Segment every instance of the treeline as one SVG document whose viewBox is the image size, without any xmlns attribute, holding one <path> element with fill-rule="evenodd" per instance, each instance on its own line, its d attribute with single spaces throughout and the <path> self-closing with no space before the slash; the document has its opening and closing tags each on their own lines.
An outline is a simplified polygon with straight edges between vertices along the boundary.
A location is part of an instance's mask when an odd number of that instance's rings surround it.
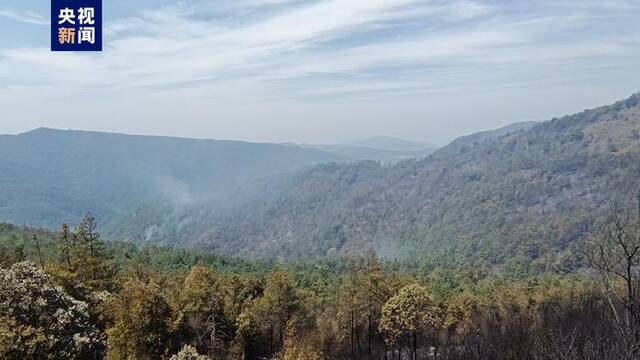
<svg viewBox="0 0 640 360">
<path fill-rule="evenodd" d="M 0 224 L 0 359 L 280 359 L 285 360 L 354 359 L 637 359 L 640 329 L 638 261 L 640 222 L 628 213 L 619 213 L 584 246 L 595 269 L 582 275 L 537 275 L 497 272 L 479 268 L 441 268 L 410 271 L 397 263 L 384 263 L 373 254 L 363 259 L 333 263 L 280 265 L 229 259 L 187 251 L 156 248 L 139 248 L 127 244 L 103 242 L 94 217 L 87 215 L 74 230 L 64 224 L 57 234 Z"/>
</svg>

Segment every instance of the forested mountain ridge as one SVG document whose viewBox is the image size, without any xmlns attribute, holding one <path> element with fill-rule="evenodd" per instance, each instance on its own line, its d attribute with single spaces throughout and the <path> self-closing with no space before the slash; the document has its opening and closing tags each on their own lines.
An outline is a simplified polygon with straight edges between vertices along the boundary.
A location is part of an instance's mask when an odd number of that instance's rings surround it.
<svg viewBox="0 0 640 360">
<path fill-rule="evenodd" d="M 372 162 L 320 165 L 277 183 L 280 194 L 267 201 L 260 199 L 230 215 L 211 217 L 199 238 L 199 245 L 226 253 L 291 258 L 337 254 L 360 254 L 372 248 L 383 256 L 414 256 L 431 258 L 436 262 L 480 261 L 491 264 L 519 262 L 539 267 L 570 268 L 576 266 L 577 255 L 574 245 L 583 237 L 591 222 L 602 218 L 608 201 L 636 182 L 640 172 L 640 94 L 615 104 L 552 120 L 495 139 L 453 149 L 445 147 L 424 160 L 402 162 L 389 168 Z"/>
<path fill-rule="evenodd" d="M 363 254 L 372 249 L 382 257 L 418 258 L 438 264 L 478 262 L 492 266 L 524 264 L 539 269 L 574 269 L 580 262 L 575 246 L 595 220 L 602 219 L 609 199 L 635 183 L 640 173 L 640 94 L 618 103 L 537 124 L 522 123 L 493 131 L 460 138 L 426 158 L 385 165 L 372 161 L 352 163 L 338 155 L 294 146 L 123 135 L 41 129 L 17 136 L 0 136 L 0 173 L 0 220 L 52 228 L 63 222 L 73 223 L 85 211 L 93 211 L 101 222 L 105 237 L 140 242 L 203 248 L 227 255 L 287 259 Z"/>
<path fill-rule="evenodd" d="M 445 153 L 449 153 L 454 154 L 464 149 L 468 149 L 470 147 L 474 147 L 482 143 L 494 141 L 499 138 L 508 134 L 532 128 L 538 122 L 528 121 L 526 122 L 520 122 L 511 124 L 494 130 L 482 131 L 469 135 L 460 137 L 455 139 L 450 143 L 446 147 L 440 154 L 441 156 Z"/>
<path fill-rule="evenodd" d="M 54 228 L 64 221 L 72 223 L 87 211 L 92 211 L 103 222 L 105 235 L 119 233 L 122 222 L 130 220 L 131 214 L 141 208 L 149 208 L 149 216 L 165 216 L 165 212 L 204 201 L 210 206 L 226 205 L 229 195 L 240 185 L 261 178 L 319 163 L 347 160 L 339 155 L 294 146 L 227 141 L 201 140 L 151 136 L 126 135 L 80 131 L 66 131 L 42 128 L 18 135 L 1 135 L 0 141 L 0 220 L 21 224 Z"/>
</svg>

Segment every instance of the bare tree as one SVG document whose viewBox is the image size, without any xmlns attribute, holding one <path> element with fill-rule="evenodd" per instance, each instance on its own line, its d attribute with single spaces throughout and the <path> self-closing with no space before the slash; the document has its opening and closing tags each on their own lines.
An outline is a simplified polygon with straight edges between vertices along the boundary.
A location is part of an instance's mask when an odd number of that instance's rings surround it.
<svg viewBox="0 0 640 360">
<path fill-rule="evenodd" d="M 66 262 L 68 267 L 68 270 L 71 271 L 73 267 L 72 266 L 71 256 L 73 245 L 73 243 L 70 237 L 71 237 L 69 227 L 66 223 L 61 225 L 60 233 L 59 246 L 62 260 Z"/>
<path fill-rule="evenodd" d="M 633 354 L 637 356 L 640 352 L 640 187 L 630 197 L 634 206 L 612 207 L 606 222 L 588 237 L 585 249 L 585 254 L 592 268 L 596 270 L 601 279 L 604 286 L 604 294 L 615 318 L 617 327 Z"/>
</svg>

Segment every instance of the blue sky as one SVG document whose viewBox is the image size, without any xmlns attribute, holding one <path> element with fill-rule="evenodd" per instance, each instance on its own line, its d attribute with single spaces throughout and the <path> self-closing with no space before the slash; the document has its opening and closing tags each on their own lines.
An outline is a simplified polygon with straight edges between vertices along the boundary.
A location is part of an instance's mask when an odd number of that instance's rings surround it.
<svg viewBox="0 0 640 360">
<path fill-rule="evenodd" d="M 527 1 L 483 0 L 333 0 L 311 1 L 289 0 L 180 1 L 170 0 L 104 0 L 105 47 L 102 53 L 50 53 L 49 48 L 49 0 L 5 0 L 0 3 L 0 123 L 0 133 L 18 133 L 40 126 L 122 132 L 255 141 L 331 143 L 377 135 L 388 135 L 443 144 L 454 137 L 519 121 L 543 120 L 621 99 L 640 89 L 640 0 L 549 0 Z"/>
</svg>

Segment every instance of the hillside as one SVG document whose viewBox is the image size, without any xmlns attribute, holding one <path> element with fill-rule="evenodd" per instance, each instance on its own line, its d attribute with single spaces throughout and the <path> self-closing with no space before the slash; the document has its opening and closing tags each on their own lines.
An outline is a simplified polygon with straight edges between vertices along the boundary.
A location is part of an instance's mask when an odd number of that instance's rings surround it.
<svg viewBox="0 0 640 360">
<path fill-rule="evenodd" d="M 265 177 L 320 163 L 346 160 L 339 155 L 293 146 L 147 136 L 137 136 L 77 131 L 64 131 L 43 128 L 19 135 L 0 135 L 0 220 L 35 226 L 56 227 L 63 222 L 76 223 L 84 212 L 92 211 L 104 224 L 105 235 L 123 234 L 122 225 L 131 221 L 132 214 L 139 213 L 139 209 L 147 209 L 143 219 L 136 219 L 137 225 L 164 218 L 178 209 L 204 203 L 210 208 L 229 206 L 230 196 L 238 187 Z"/>
<path fill-rule="evenodd" d="M 334 153 L 295 146 L 110 134 L 42 129 L 15 136 L 0 136 L 0 170 L 4 175 L 0 180 L 0 220 L 54 228 L 62 222 L 76 223 L 84 211 L 94 211 L 107 238 L 165 245 L 205 248 L 225 255 L 287 259 L 366 254 L 371 248 L 384 257 L 418 258 L 435 263 L 481 262 L 492 266 L 524 262 L 540 269 L 572 269 L 579 261 L 579 252 L 575 247 L 593 221 L 601 219 L 608 203 L 636 181 L 640 172 L 640 95 L 635 95 L 622 102 L 541 123 L 524 123 L 460 138 L 429 156 L 390 165 L 371 161 L 348 163 L 351 158 Z"/>
<path fill-rule="evenodd" d="M 483 143 L 493 141 L 505 135 L 529 129 L 536 125 L 538 122 L 529 121 L 527 122 L 521 122 L 515 123 L 493 130 L 483 131 L 460 137 L 454 140 L 441 151 L 439 155 L 448 154 L 453 155 L 459 152 L 468 150 L 469 148 L 474 147 Z"/>
<path fill-rule="evenodd" d="M 270 199 L 261 198 L 231 214 L 221 215 L 210 214 L 199 220 L 204 224 L 195 237 L 199 245 L 225 253 L 287 258 L 333 255 L 361 254 L 371 248 L 384 256 L 413 256 L 447 262 L 474 260 L 492 264 L 529 259 L 538 267 L 573 267 L 578 256 L 575 244 L 584 235 L 591 220 L 601 218 L 608 202 L 634 183 L 640 174 L 640 95 L 635 95 L 625 101 L 546 122 L 498 137 L 460 147 L 455 142 L 421 161 L 405 161 L 391 167 L 385 167 L 373 162 L 321 165 L 266 184 L 264 192 L 270 194 Z"/>
</svg>

